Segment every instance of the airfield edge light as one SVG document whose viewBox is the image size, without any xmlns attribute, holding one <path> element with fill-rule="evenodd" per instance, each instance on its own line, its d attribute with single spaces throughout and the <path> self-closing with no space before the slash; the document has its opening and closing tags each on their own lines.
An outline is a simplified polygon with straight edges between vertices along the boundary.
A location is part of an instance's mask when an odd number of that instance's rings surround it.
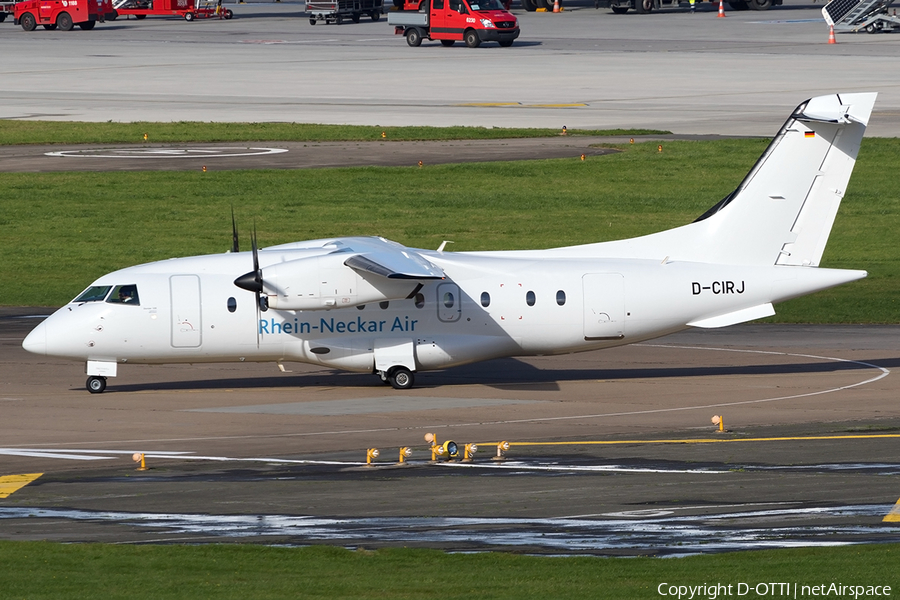
<svg viewBox="0 0 900 600">
<path fill-rule="evenodd" d="M 474 459 L 474 454 L 477 452 L 478 448 L 477 444 L 473 443 L 465 444 L 464 449 L 464 455 L 463 462 L 470 462 Z"/>
<path fill-rule="evenodd" d="M 399 450 L 399 464 L 405 464 L 407 458 L 411 456 L 412 452 L 411 448 L 407 447 L 401 447 Z"/>
<path fill-rule="evenodd" d="M 140 466 L 135 470 L 141 471 L 145 471 L 149 468 L 146 466 L 145 455 L 144 453 L 134 453 L 132 456 L 133 460 L 140 463 Z"/>
<path fill-rule="evenodd" d="M 377 448 L 369 448 L 366 452 L 366 461 L 367 465 L 371 465 L 374 458 L 378 457 L 380 453 Z"/>
<path fill-rule="evenodd" d="M 505 460 L 505 452 L 509 450 L 510 446 L 509 441 L 502 441 L 497 444 L 497 453 L 493 460 L 500 461 Z"/>
</svg>

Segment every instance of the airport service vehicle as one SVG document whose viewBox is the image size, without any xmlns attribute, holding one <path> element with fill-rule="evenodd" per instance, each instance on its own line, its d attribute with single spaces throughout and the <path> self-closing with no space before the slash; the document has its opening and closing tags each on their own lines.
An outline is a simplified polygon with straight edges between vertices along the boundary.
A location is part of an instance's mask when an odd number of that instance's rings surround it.
<svg viewBox="0 0 900 600">
<path fill-rule="evenodd" d="M 308 0 L 307 5 L 310 25 L 315 25 L 317 21 L 322 21 L 326 24 L 334 22 L 340 24 L 347 20 L 357 23 L 364 14 L 370 17 L 372 21 L 378 21 L 383 11 L 383 0 Z"/>
<path fill-rule="evenodd" d="M 486 41 L 495 41 L 505 47 L 511 46 L 520 33 L 516 18 L 504 8 L 499 0 L 407 0 L 402 10 L 388 12 L 388 23 L 394 26 L 396 34 L 405 36 L 409 46 L 416 47 L 420 45 L 423 39 L 439 40 L 443 46 L 451 46 L 457 41 L 464 41 L 468 47 L 474 48 Z"/>
<path fill-rule="evenodd" d="M 33 353 L 85 362 L 89 392 L 102 392 L 120 365 L 143 364 L 264 361 L 296 361 L 376 375 L 397 389 L 411 388 L 416 373 L 502 357 L 573 353 L 632 344 L 690 328 L 718 328 L 774 315 L 773 304 L 863 278 L 866 271 L 818 267 L 848 182 L 876 96 L 873 92 L 818 96 L 799 105 L 737 188 L 690 224 L 638 238 L 540 250 L 468 252 L 416 249 L 378 237 L 337 237 L 257 248 L 254 236 L 251 252 L 239 252 L 235 227 L 231 252 L 166 260 L 122 269 L 103 276 L 27 334 L 22 347 Z"/>
<path fill-rule="evenodd" d="M 21 25 L 25 31 L 33 31 L 39 24 L 46 29 L 59 29 L 65 31 L 71 31 L 75 25 L 84 30 L 92 30 L 97 22 L 103 22 L 113 15 L 111 1 L 107 0 L 25 0 L 14 4 L 15 22 Z"/>
<path fill-rule="evenodd" d="M 5 21 L 8 16 L 13 15 L 14 17 L 15 9 L 15 2 L 0 2 L 0 22 Z"/>
<path fill-rule="evenodd" d="M 115 10 L 114 17 L 123 16 L 134 16 L 139 20 L 145 18 L 149 15 L 164 16 L 179 16 L 189 22 L 196 19 L 209 18 L 230 19 L 234 16 L 232 10 L 222 7 L 222 0 L 209 1 L 205 0 L 114 0 L 113 6 Z"/>
<path fill-rule="evenodd" d="M 835 31 L 843 31 L 856 32 L 864 30 L 869 33 L 890 32 L 900 27 L 900 18 L 896 14 L 896 8 L 893 15 L 888 13 L 892 0 L 832 0 L 822 10 L 823 17 L 828 25 L 833 27 Z"/>
<path fill-rule="evenodd" d="M 636 13 L 645 14 L 666 7 L 676 8 L 688 4 L 681 0 L 609 0 L 609 8 L 616 14 L 625 14 L 629 9 L 633 9 Z M 726 0 L 732 10 L 741 11 L 750 9 L 762 11 L 767 10 L 772 6 L 782 5 L 783 0 Z M 546 0 L 522 0 L 523 6 L 528 10 L 527 4 L 542 2 L 546 4 Z M 713 4 L 717 5 L 719 0 L 710 0 Z M 552 11 L 552 1 L 549 7 Z M 697 0 L 698 4 L 703 0 Z"/>
</svg>

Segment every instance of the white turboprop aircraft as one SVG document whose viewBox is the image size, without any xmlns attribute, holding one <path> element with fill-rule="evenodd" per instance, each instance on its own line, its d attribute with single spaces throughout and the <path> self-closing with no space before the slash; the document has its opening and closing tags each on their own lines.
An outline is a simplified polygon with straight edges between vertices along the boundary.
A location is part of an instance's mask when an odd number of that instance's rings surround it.
<svg viewBox="0 0 900 600">
<path fill-rule="evenodd" d="M 256 361 L 295 361 L 376 374 L 399 390 L 413 387 L 414 373 L 500 357 L 570 353 L 631 344 L 692 327 L 716 328 L 774 315 L 773 304 L 866 277 L 866 271 L 817 268 L 855 162 L 876 93 L 854 93 L 816 97 L 799 105 L 737 189 L 689 225 L 633 239 L 542 250 L 494 252 L 453 252 L 412 249 L 379 237 L 338 238 L 291 243 L 239 253 L 235 233 L 234 252 L 168 260 L 126 268 L 100 277 L 75 299 L 42 322 L 25 339 L 22 346 L 30 352 L 86 362 L 87 390 L 99 394 L 120 364 Z"/>
</svg>

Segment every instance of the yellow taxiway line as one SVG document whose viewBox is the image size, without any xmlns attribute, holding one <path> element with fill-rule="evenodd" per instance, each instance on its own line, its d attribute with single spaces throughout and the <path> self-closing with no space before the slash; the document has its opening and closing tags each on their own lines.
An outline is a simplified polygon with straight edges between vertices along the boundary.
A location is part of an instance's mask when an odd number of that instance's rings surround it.
<svg viewBox="0 0 900 600">
<path fill-rule="evenodd" d="M 44 473 L 34 473 L 32 474 L 22 474 L 16 475 L 0 476 L 0 499 L 6 498 L 23 487 L 40 477 Z"/>
<path fill-rule="evenodd" d="M 866 435 L 805 436 L 791 437 L 745 438 L 727 438 L 723 439 L 715 438 L 684 439 L 646 440 L 584 441 L 544 442 L 509 442 L 510 446 L 537 446 L 570 445 L 612 445 L 635 444 L 687 444 L 741 442 L 801 441 L 820 440 L 870 439 L 900 438 L 900 434 L 870 434 Z M 492 445 L 486 442 L 485 446 Z"/>
</svg>

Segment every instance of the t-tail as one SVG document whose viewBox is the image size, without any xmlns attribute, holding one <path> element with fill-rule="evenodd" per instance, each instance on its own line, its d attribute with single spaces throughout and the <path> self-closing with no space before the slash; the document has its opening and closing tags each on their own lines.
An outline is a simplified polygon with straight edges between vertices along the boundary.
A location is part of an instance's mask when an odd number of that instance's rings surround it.
<svg viewBox="0 0 900 600">
<path fill-rule="evenodd" d="M 643 237 L 594 245 L 600 255 L 623 256 L 751 266 L 789 265 L 814 267 L 819 265 L 838 209 L 847 187 L 877 93 L 851 93 L 816 97 L 806 101 L 796 108 L 749 173 L 734 191 L 689 225 Z"/>
</svg>

